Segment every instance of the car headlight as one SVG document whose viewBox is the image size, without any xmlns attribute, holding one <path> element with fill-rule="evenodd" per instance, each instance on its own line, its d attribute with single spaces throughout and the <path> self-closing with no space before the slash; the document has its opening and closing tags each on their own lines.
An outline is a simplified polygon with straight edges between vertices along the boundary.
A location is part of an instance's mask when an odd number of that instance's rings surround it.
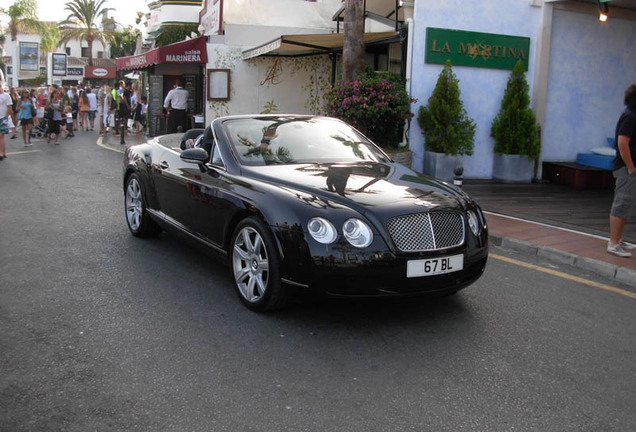
<svg viewBox="0 0 636 432">
<path fill-rule="evenodd" d="M 475 236 L 479 236 L 481 229 L 481 228 L 478 217 L 473 210 L 469 210 L 467 211 L 468 223 L 470 228 L 472 232 Z"/>
<path fill-rule="evenodd" d="M 316 217 L 309 220 L 308 225 L 308 229 L 310 234 L 317 242 L 325 244 L 329 244 L 335 241 L 337 237 L 337 232 L 334 226 L 330 222 L 322 218 Z"/>
<path fill-rule="evenodd" d="M 355 247 L 362 248 L 369 246 L 373 240 L 373 235 L 369 225 L 358 219 L 347 219 L 343 225 L 343 233 L 348 242 Z"/>
</svg>

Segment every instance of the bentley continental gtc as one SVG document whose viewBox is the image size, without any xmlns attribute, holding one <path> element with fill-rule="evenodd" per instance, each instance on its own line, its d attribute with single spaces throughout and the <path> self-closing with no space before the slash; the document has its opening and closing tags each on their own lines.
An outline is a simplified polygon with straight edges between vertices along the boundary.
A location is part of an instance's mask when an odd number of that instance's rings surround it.
<svg viewBox="0 0 636 432">
<path fill-rule="evenodd" d="M 142 237 L 155 236 L 163 229 L 182 234 L 203 246 L 228 264 L 239 297 L 248 308 L 261 311 L 279 309 L 296 293 L 310 292 L 333 297 L 358 298 L 453 294 L 477 280 L 484 273 L 488 252 L 488 237 L 486 220 L 479 206 L 465 192 L 451 184 L 428 177 L 393 161 L 390 156 L 351 126 L 334 118 L 296 115 L 253 115 L 218 117 L 187 146 L 179 145 L 180 137 L 162 136 L 127 149 L 124 158 L 123 184 L 127 225 L 134 236 Z"/>
</svg>

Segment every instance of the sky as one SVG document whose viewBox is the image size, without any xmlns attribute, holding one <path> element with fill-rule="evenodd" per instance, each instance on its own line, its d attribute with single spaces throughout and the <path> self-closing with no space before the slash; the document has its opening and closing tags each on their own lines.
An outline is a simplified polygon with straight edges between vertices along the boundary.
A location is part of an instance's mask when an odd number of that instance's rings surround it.
<svg viewBox="0 0 636 432">
<path fill-rule="evenodd" d="M 145 0 L 108 0 L 104 3 L 104 7 L 116 9 L 110 12 L 109 16 L 113 18 L 125 27 L 129 25 L 135 26 L 135 21 L 137 17 L 137 11 L 148 12 L 148 8 Z M 38 0 L 38 16 L 41 21 L 61 21 L 67 18 L 69 11 L 65 10 L 65 5 L 69 0 Z M 0 8 L 6 9 L 16 0 L 0 0 Z"/>
</svg>

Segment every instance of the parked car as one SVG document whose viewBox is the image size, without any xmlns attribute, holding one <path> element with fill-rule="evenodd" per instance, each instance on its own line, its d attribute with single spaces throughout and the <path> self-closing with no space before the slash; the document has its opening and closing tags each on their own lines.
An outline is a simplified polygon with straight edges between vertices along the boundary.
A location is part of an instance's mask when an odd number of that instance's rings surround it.
<svg viewBox="0 0 636 432">
<path fill-rule="evenodd" d="M 178 138 L 160 137 L 127 149 L 124 160 L 123 183 L 126 221 L 132 234 L 139 237 L 153 236 L 166 229 L 183 234 L 214 252 L 229 264 L 240 299 L 251 309 L 263 311 L 279 308 L 296 292 L 317 292 L 328 296 L 353 298 L 452 294 L 476 281 L 484 273 L 488 252 L 488 237 L 486 220 L 479 206 L 464 192 L 453 185 L 426 176 L 395 162 L 381 149 L 348 124 L 333 118 L 296 115 L 254 115 L 216 118 L 195 141 L 193 148 L 181 150 Z"/>
</svg>

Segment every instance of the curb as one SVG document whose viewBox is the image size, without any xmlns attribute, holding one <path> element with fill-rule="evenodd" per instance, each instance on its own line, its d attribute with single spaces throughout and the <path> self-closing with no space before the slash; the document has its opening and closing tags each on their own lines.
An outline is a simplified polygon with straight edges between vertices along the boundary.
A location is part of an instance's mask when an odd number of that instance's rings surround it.
<svg viewBox="0 0 636 432">
<path fill-rule="evenodd" d="M 564 264 L 573 266 L 613 280 L 632 287 L 636 287 L 636 271 L 616 265 L 593 259 L 576 255 L 545 246 L 539 246 L 526 241 L 514 239 L 494 234 L 489 234 L 489 242 L 496 247 L 502 248 L 540 257 L 560 264 Z"/>
</svg>

